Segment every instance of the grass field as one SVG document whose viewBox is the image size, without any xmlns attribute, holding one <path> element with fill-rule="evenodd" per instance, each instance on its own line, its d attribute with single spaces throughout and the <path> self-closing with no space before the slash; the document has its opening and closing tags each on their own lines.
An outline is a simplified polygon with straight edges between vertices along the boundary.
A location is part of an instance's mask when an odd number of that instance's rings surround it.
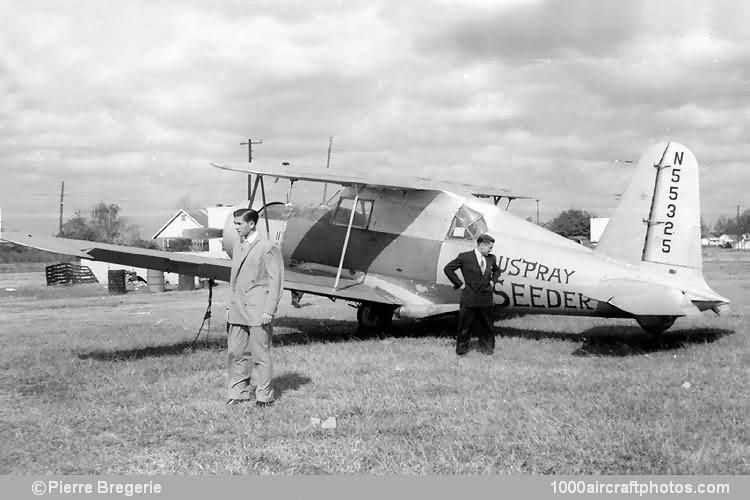
<svg viewBox="0 0 750 500">
<path fill-rule="evenodd" d="M 38 273 L 0 274 L 0 443 L 0 474 L 180 473 L 197 474 L 278 474 L 357 473 L 375 474 L 634 473 L 663 474 L 750 474 L 750 341 L 747 334 L 750 258 L 729 251 L 707 254 L 705 272 L 710 285 L 733 301 L 731 313 L 719 318 L 712 315 L 692 321 L 681 319 L 660 340 L 651 340 L 630 321 L 545 317 L 526 317 L 498 322 L 497 348 L 492 358 L 473 352 L 459 360 L 453 352 L 452 322 L 398 322 L 384 339 L 356 337 L 355 311 L 342 302 L 305 296 L 302 309 L 290 308 L 288 293 L 283 297 L 273 350 L 277 404 L 268 409 L 226 407 L 224 403 L 225 351 L 223 312 L 226 285 L 216 288 L 212 332 L 193 349 L 189 348 L 205 309 L 207 291 L 111 296 L 99 286 L 47 289 Z M 338 417 L 335 430 L 312 425 L 310 418 Z"/>
</svg>

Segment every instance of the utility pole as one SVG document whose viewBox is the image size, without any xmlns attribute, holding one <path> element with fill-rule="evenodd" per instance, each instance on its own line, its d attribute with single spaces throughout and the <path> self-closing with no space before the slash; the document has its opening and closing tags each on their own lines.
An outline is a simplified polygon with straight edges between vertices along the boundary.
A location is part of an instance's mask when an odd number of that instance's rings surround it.
<svg viewBox="0 0 750 500">
<path fill-rule="evenodd" d="M 739 247 L 739 242 L 742 234 L 740 226 L 740 205 L 738 204 L 736 208 L 737 209 L 736 216 L 736 226 L 737 224 L 736 231 L 738 239 L 738 249 Z"/>
<path fill-rule="evenodd" d="M 330 166 L 331 154 L 332 148 L 333 136 L 329 136 L 329 142 L 327 156 L 327 163 L 326 168 L 327 170 Z M 327 195 L 327 183 L 324 183 L 324 188 L 323 195 L 322 204 L 325 204 Z"/>
<path fill-rule="evenodd" d="M 62 181 L 61 188 L 60 200 L 59 221 L 59 230 L 58 235 L 62 237 L 63 218 L 64 196 L 64 181 Z"/>
<path fill-rule="evenodd" d="M 261 140 L 253 141 L 253 138 L 248 138 L 247 142 L 240 143 L 240 145 L 248 145 L 248 162 L 251 163 L 252 161 L 252 145 L 262 144 L 264 142 Z M 252 175 L 248 173 L 248 200 L 250 200 L 252 191 Z"/>
<path fill-rule="evenodd" d="M 240 145 L 247 145 L 248 147 L 248 162 L 251 163 L 252 161 L 252 147 L 253 145 L 262 144 L 263 140 L 253 141 L 253 139 L 249 138 L 247 142 L 240 143 Z"/>
</svg>

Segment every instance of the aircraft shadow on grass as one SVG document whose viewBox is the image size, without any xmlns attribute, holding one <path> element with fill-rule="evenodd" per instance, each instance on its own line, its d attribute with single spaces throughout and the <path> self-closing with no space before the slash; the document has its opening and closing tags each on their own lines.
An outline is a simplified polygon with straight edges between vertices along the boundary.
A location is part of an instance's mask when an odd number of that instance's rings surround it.
<svg viewBox="0 0 750 500">
<path fill-rule="evenodd" d="M 703 344 L 710 343 L 736 332 L 726 329 L 706 328 L 683 329 L 664 332 L 659 335 L 652 335 L 635 326 L 612 325 L 592 327 L 579 333 L 565 333 L 539 330 L 525 330 L 514 328 L 505 328 L 499 329 L 499 336 L 522 338 L 532 340 L 544 340 L 548 339 L 559 340 L 579 344 L 571 354 L 578 357 L 595 356 L 605 356 L 616 357 L 635 356 L 679 349 L 695 344 Z"/>
<path fill-rule="evenodd" d="M 679 349 L 690 345 L 711 343 L 727 335 L 734 334 L 732 330 L 712 328 L 679 329 L 652 336 L 636 326 L 613 325 L 592 327 L 579 333 L 572 333 L 502 327 L 495 329 L 497 336 L 521 338 L 531 340 L 557 340 L 570 342 L 577 345 L 571 355 L 578 356 L 610 356 L 614 357 L 635 356 Z M 325 343 L 353 342 L 389 338 L 454 337 L 456 322 L 449 319 L 433 319 L 418 321 L 397 321 L 385 332 L 366 332 L 359 329 L 355 321 L 282 317 L 275 322 L 274 346 L 289 346 Z M 222 328 L 218 328 L 221 332 L 202 337 L 195 344 L 187 340 L 175 343 L 110 351 L 100 350 L 77 354 L 79 359 L 93 359 L 99 361 L 119 361 L 188 354 L 194 350 L 222 350 L 226 348 L 226 339 Z"/>
<path fill-rule="evenodd" d="M 714 328 L 679 329 L 665 332 L 656 336 L 646 333 L 638 326 L 598 326 L 587 330 L 579 334 L 578 340 L 583 342 L 572 354 L 576 356 L 608 356 L 617 357 L 634 356 L 680 349 L 691 345 L 712 343 L 725 336 L 735 333 L 733 330 Z"/>
</svg>

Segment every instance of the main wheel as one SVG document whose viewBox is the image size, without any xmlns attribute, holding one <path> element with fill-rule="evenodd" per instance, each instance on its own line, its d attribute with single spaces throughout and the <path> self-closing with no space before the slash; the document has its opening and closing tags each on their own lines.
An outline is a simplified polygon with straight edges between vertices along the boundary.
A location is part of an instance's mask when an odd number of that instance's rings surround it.
<svg viewBox="0 0 750 500">
<path fill-rule="evenodd" d="M 636 320 L 642 329 L 651 334 L 655 335 L 660 334 L 670 328 L 674 323 L 677 317 L 675 316 L 636 316 Z"/>
<path fill-rule="evenodd" d="M 394 308 L 387 305 L 369 302 L 362 302 L 357 309 L 357 318 L 360 329 L 367 331 L 382 331 L 388 329 L 392 322 Z"/>
</svg>

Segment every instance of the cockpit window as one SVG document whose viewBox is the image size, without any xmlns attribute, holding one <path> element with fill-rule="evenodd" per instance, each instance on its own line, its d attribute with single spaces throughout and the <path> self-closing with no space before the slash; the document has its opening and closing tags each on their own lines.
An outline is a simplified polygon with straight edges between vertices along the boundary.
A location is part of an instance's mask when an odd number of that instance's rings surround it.
<svg viewBox="0 0 750 500">
<path fill-rule="evenodd" d="M 487 232 L 487 225 L 482 214 L 464 205 L 460 207 L 458 211 L 454 217 L 447 237 L 451 239 L 476 240 L 482 234 Z"/>
<path fill-rule="evenodd" d="M 354 213 L 354 217 L 352 223 L 352 227 L 364 229 L 367 229 L 369 225 L 374 202 L 371 200 L 359 199 Z M 332 218 L 332 223 L 336 225 L 348 226 L 352 208 L 354 204 L 354 198 L 345 198 L 341 197 Z"/>
</svg>

